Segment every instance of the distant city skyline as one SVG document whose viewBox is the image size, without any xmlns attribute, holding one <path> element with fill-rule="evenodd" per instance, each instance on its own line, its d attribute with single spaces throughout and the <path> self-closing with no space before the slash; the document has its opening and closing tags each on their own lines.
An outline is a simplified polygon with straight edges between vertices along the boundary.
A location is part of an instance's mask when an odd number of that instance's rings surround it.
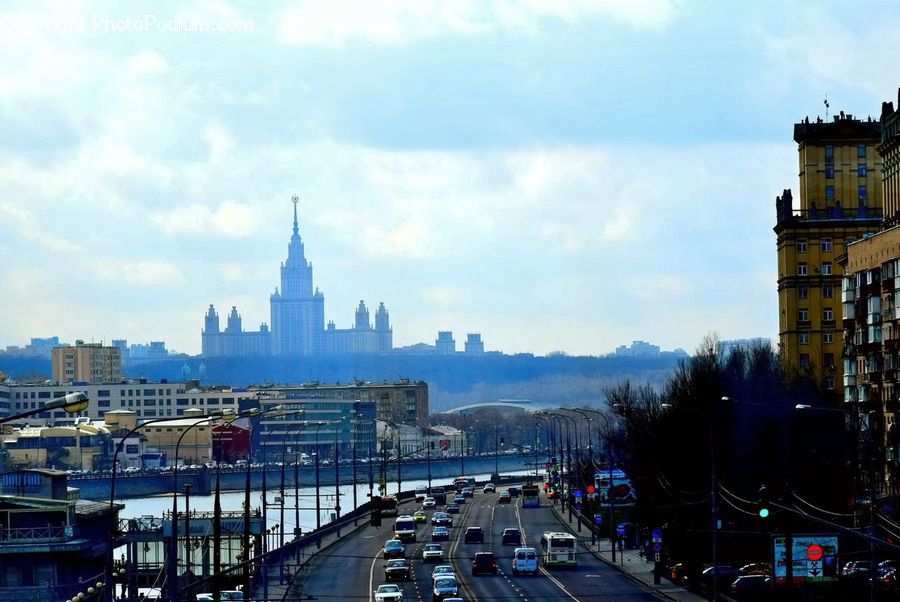
<svg viewBox="0 0 900 602">
<path fill-rule="evenodd" d="M 286 199 L 300 195 L 309 257 L 329 301 L 325 320 L 347 329 L 361 297 L 390 308 L 395 348 L 435 340 L 437 331 L 481 333 L 488 351 L 603 355 L 634 339 L 691 352 L 710 331 L 726 339 L 775 338 L 778 330 L 775 196 L 799 183 L 793 124 L 826 111 L 875 116 L 897 87 L 890 61 L 900 49 L 900 5 L 872 4 L 851 12 L 839 2 L 686 3 L 674 0 L 481 2 L 294 0 L 257 7 L 220 0 L 125 5 L 110 1 L 6 3 L 0 13 L 0 281 L 0 337 L 6 345 L 25 345 L 31 337 L 59 336 L 63 341 L 165 341 L 169 349 L 198 355 L 203 313 L 211 303 L 224 312 L 236 305 L 247 325 L 269 321 L 268 298 L 285 250 L 280 230 Z"/>
</svg>

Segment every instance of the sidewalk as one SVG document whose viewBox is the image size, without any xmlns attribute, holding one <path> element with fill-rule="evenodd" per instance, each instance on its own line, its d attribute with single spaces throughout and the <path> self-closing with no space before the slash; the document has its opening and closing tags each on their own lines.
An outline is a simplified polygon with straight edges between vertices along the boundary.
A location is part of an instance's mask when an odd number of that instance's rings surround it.
<svg viewBox="0 0 900 602">
<path fill-rule="evenodd" d="M 616 550 L 616 562 L 613 563 L 609 538 L 598 538 L 596 545 L 592 544 L 590 530 L 582 524 L 581 534 L 578 533 L 577 517 L 573 511 L 571 523 L 568 519 L 568 511 L 562 512 L 560 506 L 554 505 L 552 510 L 580 539 L 588 550 L 605 563 L 616 568 L 625 574 L 635 582 L 645 586 L 647 590 L 662 598 L 679 602 L 702 602 L 706 599 L 680 586 L 674 584 L 663 576 L 659 585 L 654 585 L 654 562 L 648 561 L 640 555 L 637 549 Z"/>
</svg>

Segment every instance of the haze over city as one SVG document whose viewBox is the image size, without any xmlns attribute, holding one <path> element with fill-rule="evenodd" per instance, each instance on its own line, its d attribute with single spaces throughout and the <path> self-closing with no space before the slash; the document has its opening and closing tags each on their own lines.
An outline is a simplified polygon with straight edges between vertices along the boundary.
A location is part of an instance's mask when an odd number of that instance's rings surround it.
<svg viewBox="0 0 900 602">
<path fill-rule="evenodd" d="M 248 330 L 269 319 L 268 305 L 291 234 L 292 195 L 300 196 L 300 234 L 325 302 L 326 319 L 346 328 L 360 299 L 389 307 L 395 347 L 434 340 L 438 330 L 481 333 L 487 350 L 597 355 L 636 338 L 690 350 L 711 330 L 726 338 L 777 337 L 775 196 L 798 183 L 792 123 L 830 111 L 877 116 L 882 100 L 894 97 L 896 80 L 876 57 L 896 57 L 900 14 L 896 6 L 864 2 L 851 12 L 839 3 L 590 2 L 285 2 L 269 11 L 214 0 L 141 7 L 116 3 L 14 3 L 0 12 L 0 245 L 0 345 L 25 344 L 29 338 L 57 335 L 63 340 L 165 340 L 170 349 L 198 354 L 204 313 L 211 302 L 223 313 L 236 304 Z"/>
</svg>

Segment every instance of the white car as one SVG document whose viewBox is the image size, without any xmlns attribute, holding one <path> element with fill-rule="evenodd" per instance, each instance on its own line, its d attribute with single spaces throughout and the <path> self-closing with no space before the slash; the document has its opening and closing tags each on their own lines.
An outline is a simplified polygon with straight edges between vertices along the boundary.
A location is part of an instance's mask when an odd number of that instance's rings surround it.
<svg viewBox="0 0 900 602">
<path fill-rule="evenodd" d="M 388 602 L 403 602 L 403 594 L 401 588 L 395 584 L 381 584 L 374 593 L 375 602 L 387 601 Z"/>
<path fill-rule="evenodd" d="M 434 498 L 435 497 L 428 496 L 430 497 L 426 497 L 422 503 L 422 507 L 425 508 L 432 508 L 432 509 L 436 507 L 436 502 Z"/>
<path fill-rule="evenodd" d="M 443 549 L 440 543 L 428 543 L 423 546 L 422 557 L 424 563 L 435 562 L 440 562 L 443 558 Z"/>
</svg>

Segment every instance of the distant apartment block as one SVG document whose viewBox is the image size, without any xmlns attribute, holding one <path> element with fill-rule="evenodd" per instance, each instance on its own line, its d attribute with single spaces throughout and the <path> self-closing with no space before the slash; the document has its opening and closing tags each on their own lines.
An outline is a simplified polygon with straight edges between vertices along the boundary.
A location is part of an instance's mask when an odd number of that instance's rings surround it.
<svg viewBox="0 0 900 602">
<path fill-rule="evenodd" d="M 481 335 L 476 333 L 467 333 L 467 339 L 465 343 L 465 355 L 484 355 L 484 344 L 481 338 Z"/>
<path fill-rule="evenodd" d="M 6 354 L 17 357 L 35 357 L 50 358 L 53 348 L 60 345 L 59 337 L 56 336 L 44 338 L 31 338 L 30 343 L 22 347 L 14 346 L 7 346 L 5 350 Z"/>
<path fill-rule="evenodd" d="M 660 347 L 644 341 L 633 341 L 630 346 L 623 345 L 619 346 L 614 350 L 617 357 L 644 357 L 646 358 L 659 357 L 660 353 Z"/>
<path fill-rule="evenodd" d="M 101 343 L 88 343 L 78 340 L 74 346 L 65 346 L 53 347 L 51 355 L 51 374 L 54 381 L 62 383 L 82 382 L 91 383 L 106 383 L 120 381 L 122 377 L 122 363 L 121 350 L 116 347 L 105 346 Z"/>
<path fill-rule="evenodd" d="M 806 119 L 794 125 L 794 139 L 798 146 L 799 168 L 799 206 L 795 209 L 792 191 L 788 188 L 776 200 L 776 220 L 779 314 L 779 337 L 780 353 L 788 365 L 808 371 L 827 389 L 835 389 L 842 378 L 841 352 L 840 293 L 844 270 L 838 258 L 847 253 L 851 243 L 879 229 L 883 213 L 881 178 L 883 161 L 877 150 L 881 140 L 881 124 L 877 121 L 856 119 L 842 112 L 831 121 Z"/>
</svg>

